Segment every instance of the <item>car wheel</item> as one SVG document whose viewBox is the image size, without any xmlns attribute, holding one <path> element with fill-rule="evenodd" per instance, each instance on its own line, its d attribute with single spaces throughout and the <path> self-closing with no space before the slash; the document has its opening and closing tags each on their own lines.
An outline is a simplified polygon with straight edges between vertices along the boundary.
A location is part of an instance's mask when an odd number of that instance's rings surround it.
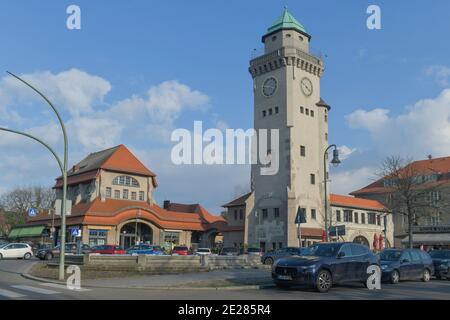
<svg viewBox="0 0 450 320">
<path fill-rule="evenodd" d="M 292 286 L 289 284 L 282 283 L 278 283 L 276 284 L 277 288 L 282 289 L 288 289 Z"/>
<path fill-rule="evenodd" d="M 274 261 L 273 260 L 273 259 L 269 257 L 270 258 L 266 258 L 264 261 L 264 264 L 267 265 L 272 265 Z"/>
<path fill-rule="evenodd" d="M 326 270 L 320 270 L 317 276 L 316 283 L 316 288 L 319 292 L 324 293 L 329 291 L 329 290 L 332 286 L 332 277 L 330 272 Z"/>
<path fill-rule="evenodd" d="M 397 270 L 393 270 L 391 273 L 390 279 L 390 283 L 395 284 L 397 284 L 398 283 L 400 279 L 400 275 L 398 271 Z"/>
<path fill-rule="evenodd" d="M 423 273 L 422 280 L 423 282 L 427 282 L 430 281 L 431 277 L 431 274 L 429 270 L 427 269 L 425 269 Z"/>
<path fill-rule="evenodd" d="M 29 253 L 25 253 L 24 257 L 22 257 L 26 260 L 29 260 L 31 258 L 31 254 Z"/>
<path fill-rule="evenodd" d="M 45 254 L 44 260 L 51 260 L 53 256 L 52 255 L 51 253 L 46 253 L 48 254 Z"/>
</svg>

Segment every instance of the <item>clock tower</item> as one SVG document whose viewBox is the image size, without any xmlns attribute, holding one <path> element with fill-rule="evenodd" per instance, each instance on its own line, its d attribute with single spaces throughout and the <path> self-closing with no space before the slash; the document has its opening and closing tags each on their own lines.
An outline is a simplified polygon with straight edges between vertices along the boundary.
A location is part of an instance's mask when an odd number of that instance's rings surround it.
<svg viewBox="0 0 450 320">
<path fill-rule="evenodd" d="M 261 174 L 261 164 L 252 164 L 252 186 L 254 194 L 254 207 L 248 221 L 248 245 L 257 245 L 266 250 L 288 246 L 298 246 L 299 240 L 295 218 L 299 210 L 306 214 L 306 223 L 302 224 L 302 233 L 303 246 L 321 240 L 324 227 L 324 177 L 323 158 L 325 150 L 328 146 L 328 114 L 330 107 L 321 99 L 320 81 L 324 68 L 323 61 L 318 57 L 310 53 L 309 46 L 311 38 L 303 26 L 285 9 L 281 17 L 277 19 L 262 38 L 264 45 L 264 54 L 251 59 L 249 70 L 253 79 L 254 103 L 254 127 L 258 133 L 260 129 L 279 129 L 278 150 L 270 150 L 271 157 L 278 151 L 279 167 L 277 174 L 267 175 Z"/>
</svg>

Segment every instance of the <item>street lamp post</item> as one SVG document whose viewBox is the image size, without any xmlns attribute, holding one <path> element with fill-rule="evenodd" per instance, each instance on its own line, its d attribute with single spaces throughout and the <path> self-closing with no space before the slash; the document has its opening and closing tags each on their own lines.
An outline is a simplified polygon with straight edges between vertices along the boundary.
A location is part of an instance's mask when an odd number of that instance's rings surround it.
<svg viewBox="0 0 450 320">
<path fill-rule="evenodd" d="M 323 161 L 324 165 L 324 196 L 325 202 L 324 200 L 325 218 L 325 227 L 326 239 L 327 243 L 329 241 L 329 237 L 328 228 L 329 227 L 328 220 L 328 203 L 327 182 L 327 157 L 328 151 L 332 148 L 334 148 L 333 153 L 333 158 L 331 162 L 335 166 L 339 165 L 341 161 L 339 159 L 339 153 L 336 145 L 334 144 L 332 145 L 331 145 L 325 150 L 324 155 Z M 331 224 L 331 218 L 330 220 L 330 226 Z"/>
<path fill-rule="evenodd" d="M 56 159 L 61 170 L 63 181 L 63 197 L 61 207 L 61 231 L 60 252 L 59 275 L 59 280 L 64 280 L 65 241 L 66 239 L 66 215 L 67 181 L 67 174 L 68 152 L 68 142 L 66 130 L 60 114 L 56 108 L 48 98 L 42 93 L 30 84 L 21 78 L 8 71 L 6 72 L 29 87 L 45 100 L 55 113 L 61 126 L 62 131 L 64 140 L 64 158 L 62 163 L 57 155 L 52 148 L 41 140 L 29 134 L 9 129 L 1 128 L 1 130 L 22 135 L 30 138 L 40 143 L 46 147 L 53 155 Z"/>
</svg>

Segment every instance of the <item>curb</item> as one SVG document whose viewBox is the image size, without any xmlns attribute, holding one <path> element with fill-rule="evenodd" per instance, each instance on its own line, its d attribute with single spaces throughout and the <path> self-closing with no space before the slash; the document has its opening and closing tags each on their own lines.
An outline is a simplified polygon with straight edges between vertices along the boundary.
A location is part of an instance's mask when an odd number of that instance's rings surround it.
<svg viewBox="0 0 450 320">
<path fill-rule="evenodd" d="M 268 289 L 276 286 L 273 284 L 267 284 L 265 285 L 249 285 L 235 286 L 213 287 L 192 287 L 156 286 L 134 286 L 130 287 L 114 286 L 86 285 L 83 285 L 82 288 L 89 288 L 112 289 L 147 290 L 257 290 Z M 29 274 L 26 272 L 22 272 L 21 276 L 27 279 L 41 282 L 58 284 L 61 285 L 66 285 L 66 283 L 58 280 L 37 277 Z"/>
</svg>

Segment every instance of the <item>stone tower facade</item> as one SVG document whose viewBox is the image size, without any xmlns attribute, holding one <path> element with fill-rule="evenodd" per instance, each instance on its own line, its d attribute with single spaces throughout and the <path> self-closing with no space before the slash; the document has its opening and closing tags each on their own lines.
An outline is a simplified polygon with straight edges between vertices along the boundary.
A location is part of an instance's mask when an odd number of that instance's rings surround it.
<svg viewBox="0 0 450 320">
<path fill-rule="evenodd" d="M 279 149 L 269 151 L 271 157 L 275 157 L 278 150 L 279 168 L 278 173 L 271 175 L 261 175 L 261 164 L 252 164 L 252 186 L 254 194 L 254 206 L 249 218 L 249 245 L 261 246 L 267 250 L 275 247 L 298 246 L 298 232 L 295 220 L 299 208 L 305 210 L 307 222 L 301 228 L 321 230 L 324 225 L 324 153 L 328 145 L 328 113 L 330 108 L 320 97 L 320 81 L 324 68 L 323 61 L 310 53 L 309 48 L 311 37 L 300 23 L 285 9 L 281 17 L 277 19 L 262 38 L 264 45 L 264 54 L 254 58 L 250 62 L 249 71 L 253 79 L 254 101 L 254 127 L 257 131 L 261 129 L 279 129 Z"/>
</svg>

